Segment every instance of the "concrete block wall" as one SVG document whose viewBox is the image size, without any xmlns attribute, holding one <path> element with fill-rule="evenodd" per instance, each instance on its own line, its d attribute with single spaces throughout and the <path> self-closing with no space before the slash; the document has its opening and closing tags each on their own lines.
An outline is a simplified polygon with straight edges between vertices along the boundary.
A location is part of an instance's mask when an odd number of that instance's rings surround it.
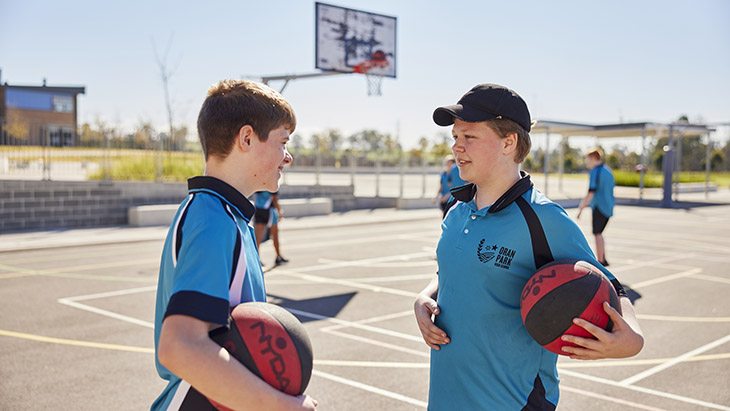
<svg viewBox="0 0 730 411">
<path fill-rule="evenodd" d="M 358 203 L 354 194 L 354 187 L 350 186 L 325 186 L 321 185 L 305 186 L 281 185 L 279 192 L 279 198 L 283 199 L 302 198 L 311 198 L 326 197 L 332 199 L 334 212 L 341 212 L 358 208 Z"/>
<path fill-rule="evenodd" d="M 0 180 L 0 232 L 42 229 L 49 229 L 120 225 L 127 224 L 127 209 L 133 205 L 179 203 L 188 192 L 185 183 L 112 182 L 88 181 L 73 182 Z"/>
<path fill-rule="evenodd" d="M 179 204 L 187 194 L 187 183 L 75 181 L 71 182 L 57 181 L 38 181 L 0 180 L 0 233 L 16 231 L 122 225 L 128 224 L 128 209 L 134 206 L 164 204 Z M 280 199 L 327 197 L 333 199 L 333 211 L 337 212 L 357 208 L 353 186 L 281 186 Z"/>
</svg>

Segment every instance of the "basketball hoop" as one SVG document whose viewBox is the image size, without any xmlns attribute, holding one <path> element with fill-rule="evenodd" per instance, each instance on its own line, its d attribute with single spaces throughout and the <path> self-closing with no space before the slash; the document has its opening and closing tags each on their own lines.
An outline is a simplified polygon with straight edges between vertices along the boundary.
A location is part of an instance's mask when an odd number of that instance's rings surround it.
<svg viewBox="0 0 730 411">
<path fill-rule="evenodd" d="M 368 92 L 368 96 L 381 96 L 381 85 L 384 75 L 379 73 L 378 70 L 374 71 L 370 71 L 373 69 L 378 69 L 387 67 L 390 63 L 386 60 L 384 56 L 380 56 L 374 53 L 374 59 L 366 60 L 355 66 L 353 71 L 357 73 L 365 74 L 367 82 Z"/>
<path fill-rule="evenodd" d="M 385 76 L 371 73 L 365 73 L 367 82 L 368 90 L 368 96 L 381 96 L 381 87 L 382 79 Z"/>
</svg>

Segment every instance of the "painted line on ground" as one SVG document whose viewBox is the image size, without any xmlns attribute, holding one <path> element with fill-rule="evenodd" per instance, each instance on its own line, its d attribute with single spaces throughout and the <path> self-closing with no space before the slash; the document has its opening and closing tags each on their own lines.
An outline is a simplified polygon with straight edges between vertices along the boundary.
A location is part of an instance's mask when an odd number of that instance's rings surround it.
<svg viewBox="0 0 730 411">
<path fill-rule="evenodd" d="M 311 274 L 304 274 L 289 269 L 280 271 L 294 277 L 316 283 L 321 283 L 335 285 L 340 285 L 352 288 L 362 289 L 378 293 L 385 293 L 412 298 L 417 297 L 418 293 L 402 290 L 386 287 L 377 286 L 354 281 L 334 279 L 334 278 L 318 276 Z"/>
<path fill-rule="evenodd" d="M 25 333 L 16 332 L 5 330 L 0 330 L 0 335 L 10 337 L 41 342 L 47 343 L 95 348 L 132 352 L 154 354 L 154 348 L 129 346 L 114 344 L 100 343 L 87 341 L 75 340 L 43 336 Z"/>
<path fill-rule="evenodd" d="M 673 274 L 664 276 L 657 278 L 636 283 L 630 285 L 630 288 L 635 290 L 646 286 L 659 284 L 665 282 L 672 281 L 678 279 L 695 275 L 700 273 L 704 270 L 701 268 L 693 268 L 695 269 L 688 270 Z"/>
<path fill-rule="evenodd" d="M 586 361 L 582 361 L 558 362 L 558 369 L 594 368 L 617 367 L 637 366 L 662 364 L 663 363 L 672 360 L 672 358 L 660 358 L 656 359 L 622 360 Z M 683 359 L 684 362 L 712 361 L 730 359 L 730 353 L 719 353 L 721 354 L 699 355 Z"/>
<path fill-rule="evenodd" d="M 423 408 L 427 407 L 427 402 L 422 401 L 399 394 L 379 388 L 341 377 L 326 373 L 317 370 L 313 370 L 313 375 L 333 381 L 376 394 Z"/>
<path fill-rule="evenodd" d="M 320 320 L 324 320 L 344 327 L 355 328 L 367 331 L 415 342 L 421 342 L 422 338 L 408 334 L 403 333 L 382 328 L 369 326 L 362 323 L 347 321 L 336 318 L 285 307 L 289 311 L 296 315 L 304 316 Z M 324 327 L 321 331 L 327 331 L 329 327 Z"/>
<path fill-rule="evenodd" d="M 76 279 L 101 281 L 122 282 L 137 282 L 148 283 L 157 281 L 157 277 L 138 278 L 140 277 L 126 277 L 99 275 L 61 272 L 61 269 L 55 270 L 38 270 L 0 265 L 0 269 L 11 271 L 15 274 L 14 277 L 29 276 L 41 276 Z M 3 274 L 0 278 L 13 278 L 8 274 Z"/>
<path fill-rule="evenodd" d="M 642 320 L 664 321 L 675 322 L 682 322 L 705 323 L 711 323 L 730 322 L 730 317 L 695 317 L 673 316 L 658 315 L 644 314 L 637 314 L 635 318 Z"/>
<path fill-rule="evenodd" d="M 583 374 L 568 370 L 561 370 L 560 373 L 566 375 L 586 380 L 611 386 L 623 388 L 674 400 L 690 404 L 702 406 L 709 408 L 726 411 L 730 411 L 730 407 L 725 406 L 691 398 L 647 388 L 631 385 L 620 385 L 618 382 L 599 377 Z"/>
<path fill-rule="evenodd" d="M 726 335 L 726 336 L 704 345 L 679 356 L 659 365 L 632 376 L 623 380 L 618 383 L 621 386 L 628 386 L 682 362 L 684 359 L 693 357 L 697 355 L 726 343 L 730 342 L 730 334 Z"/>
<path fill-rule="evenodd" d="M 599 394 L 579 389 L 561 385 L 560 387 L 560 391 L 565 391 L 574 393 L 606 401 L 615 403 L 634 408 L 652 411 L 668 411 L 665 409 L 657 408 L 629 401 L 624 400 L 617 398 Z"/>
<path fill-rule="evenodd" d="M 413 267 L 436 266 L 436 260 L 427 260 L 425 261 L 394 262 L 377 263 L 373 263 L 367 264 L 367 267 L 380 268 L 402 268 Z M 324 264 L 339 263 L 343 263 L 348 260 L 338 260 L 321 258 L 317 261 Z"/>
<path fill-rule="evenodd" d="M 417 369 L 427 369 L 430 367 L 430 363 L 426 362 L 421 363 L 403 362 L 388 362 L 366 361 L 328 360 L 314 360 L 314 365 L 346 367 L 365 368 L 394 368 Z"/>
<path fill-rule="evenodd" d="M 297 250 L 313 248 L 324 248 L 341 245 L 367 243 L 388 241 L 397 240 L 414 240 L 423 241 L 423 236 L 415 235 L 418 233 L 414 233 L 410 234 L 393 234 L 369 237 L 360 237 L 348 239 L 343 239 L 315 242 L 305 242 L 291 245 L 289 241 L 286 245 L 286 250 Z M 434 232 L 430 231 L 425 231 L 420 234 L 427 235 L 434 235 Z"/>
<path fill-rule="evenodd" d="M 119 290 L 108 292 L 71 297 L 61 298 L 56 301 L 61 304 L 86 311 L 98 314 L 148 328 L 154 328 L 154 324 L 150 322 L 141 320 L 106 310 L 105 310 L 77 302 L 93 299 L 106 298 L 115 296 L 126 295 L 143 292 L 155 291 L 158 286 L 149 286 L 130 289 Z"/>
</svg>

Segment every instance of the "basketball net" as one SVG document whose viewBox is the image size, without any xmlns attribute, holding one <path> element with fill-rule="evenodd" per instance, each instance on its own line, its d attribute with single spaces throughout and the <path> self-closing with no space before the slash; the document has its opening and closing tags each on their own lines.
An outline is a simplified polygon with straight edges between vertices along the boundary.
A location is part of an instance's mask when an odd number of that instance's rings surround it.
<svg viewBox="0 0 730 411">
<path fill-rule="evenodd" d="M 375 59 L 371 60 L 366 60 L 354 67 L 354 72 L 365 74 L 367 83 L 368 96 L 381 96 L 381 86 L 384 75 L 371 72 L 371 69 L 376 68 L 382 68 L 386 67 L 390 64 L 387 60 L 379 59 Z"/>
</svg>

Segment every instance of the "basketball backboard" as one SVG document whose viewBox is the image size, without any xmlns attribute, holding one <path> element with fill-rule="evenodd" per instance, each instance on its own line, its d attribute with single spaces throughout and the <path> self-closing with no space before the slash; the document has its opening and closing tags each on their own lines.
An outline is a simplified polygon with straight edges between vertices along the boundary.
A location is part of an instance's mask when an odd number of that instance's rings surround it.
<svg viewBox="0 0 730 411">
<path fill-rule="evenodd" d="M 321 70 L 341 72 L 355 72 L 396 78 L 396 31 L 397 19 L 393 17 L 316 2 L 316 34 L 315 67 Z"/>
</svg>

